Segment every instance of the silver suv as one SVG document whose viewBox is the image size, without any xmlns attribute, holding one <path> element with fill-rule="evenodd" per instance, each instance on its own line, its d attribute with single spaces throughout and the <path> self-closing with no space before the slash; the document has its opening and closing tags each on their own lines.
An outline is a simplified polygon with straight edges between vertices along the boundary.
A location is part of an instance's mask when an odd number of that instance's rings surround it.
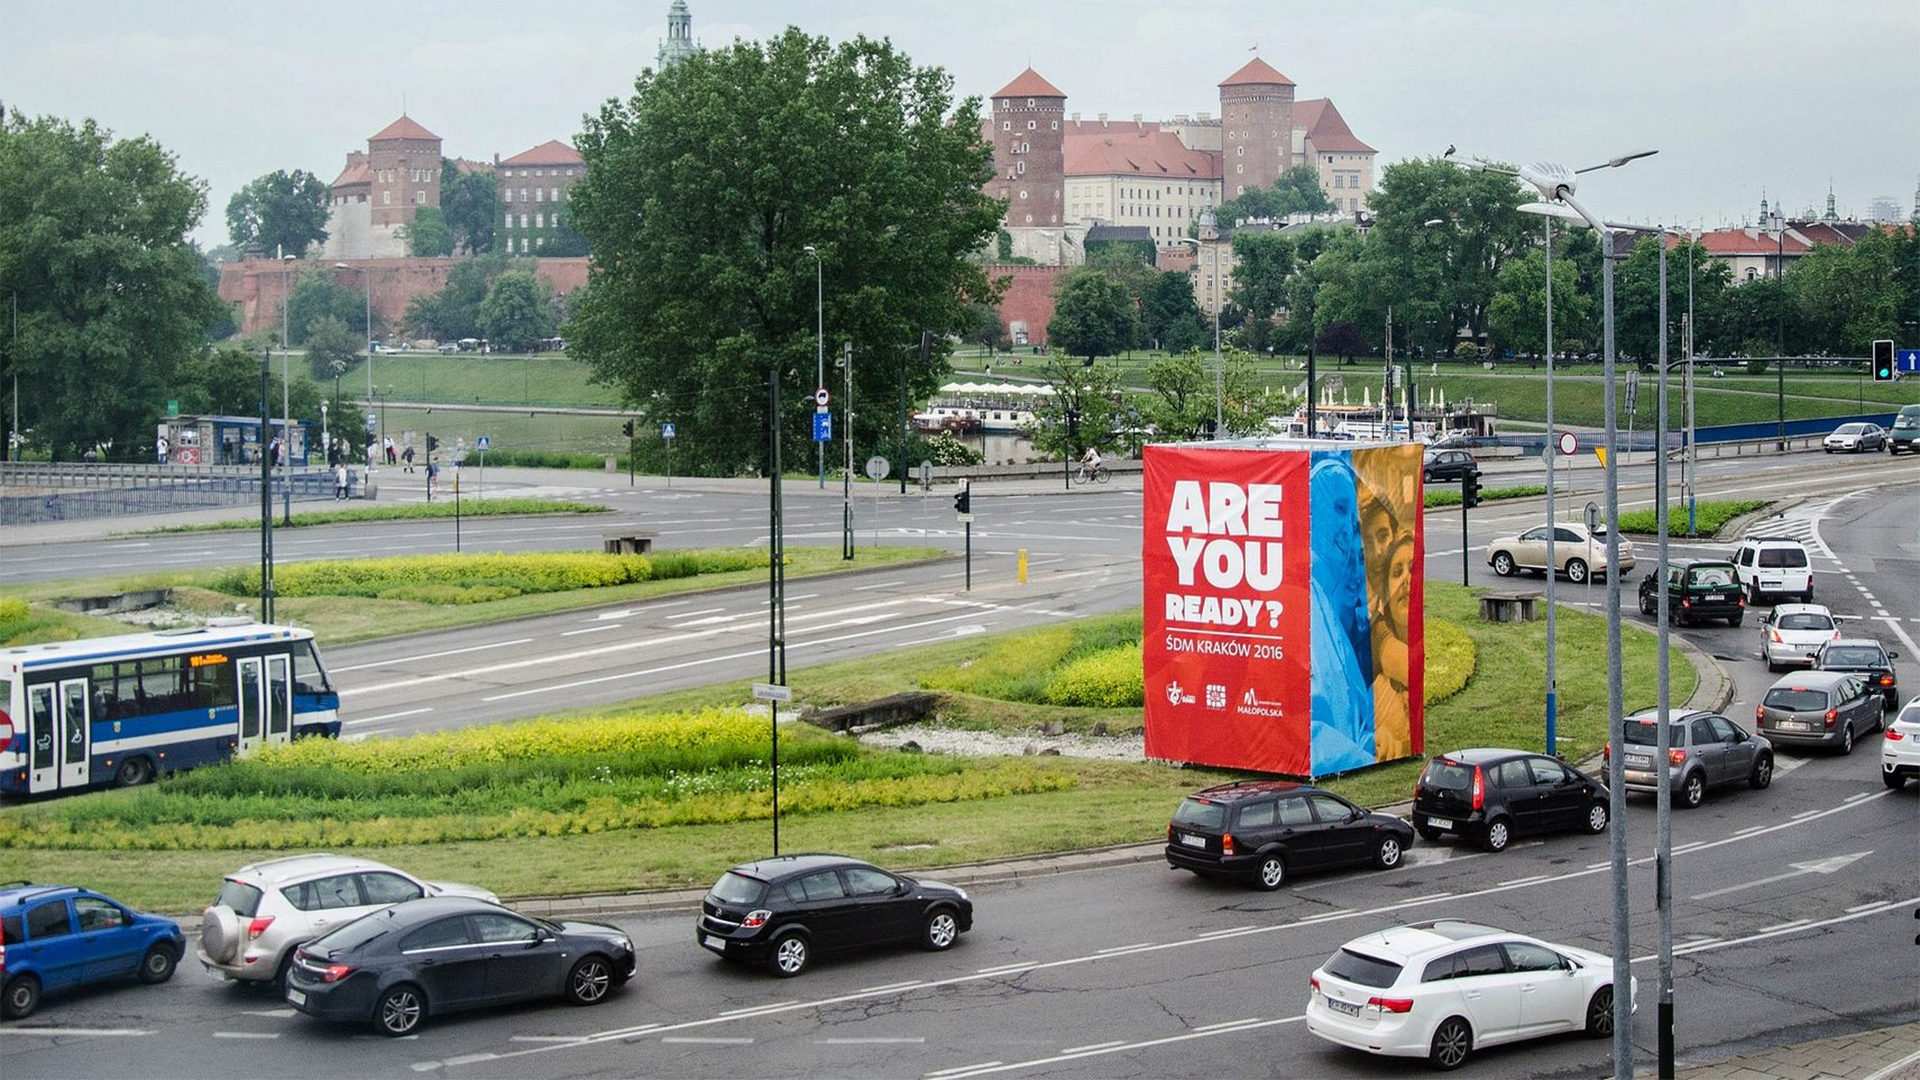
<svg viewBox="0 0 1920 1080">
<path fill-rule="evenodd" d="M 1811 604 L 1813 596 L 1811 561 L 1804 545 L 1796 539 L 1777 537 L 1750 537 L 1741 541 L 1729 560 L 1735 565 L 1738 582 L 1746 593 L 1749 607 L 1768 597 L 1784 597 Z"/>
<path fill-rule="evenodd" d="M 357 918 L 398 902 L 429 896 L 465 896 L 497 902 L 495 894 L 469 885 L 428 882 L 372 860 L 317 853 L 282 858 L 245 866 L 225 878 L 216 901 L 204 911 L 197 957 L 209 972 L 228 980 L 275 982 L 282 980 L 296 947 Z"/>
</svg>

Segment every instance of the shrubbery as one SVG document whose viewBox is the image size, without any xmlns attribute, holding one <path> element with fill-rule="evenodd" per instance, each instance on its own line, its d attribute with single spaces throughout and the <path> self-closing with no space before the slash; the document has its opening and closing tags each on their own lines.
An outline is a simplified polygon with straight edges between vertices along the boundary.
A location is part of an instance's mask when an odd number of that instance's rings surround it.
<svg viewBox="0 0 1920 1080">
<path fill-rule="evenodd" d="M 1445 700 L 1461 690 L 1475 670 L 1476 650 L 1472 639 L 1463 628 L 1447 620 L 1429 617 L 1424 620 L 1425 639 L 1424 652 L 1425 658 L 1423 700 L 1428 707 Z"/>
<path fill-rule="evenodd" d="M 275 571 L 276 594 L 282 597 L 343 596 L 409 600 L 444 604 L 480 602 L 524 594 L 566 591 L 764 567 L 769 556 L 763 552 L 738 550 L 711 552 L 674 552 L 653 556 L 600 554 L 587 552 L 403 556 L 391 558 L 316 561 L 283 565 Z M 236 568 L 216 578 L 210 587 L 236 597 L 259 593 L 258 568 Z"/>
<path fill-rule="evenodd" d="M 1687 506 L 1683 503 L 1676 503 L 1669 507 L 1669 536 L 1713 537 L 1730 520 L 1738 516 L 1763 509 L 1769 504 L 1764 500 L 1707 500 L 1695 502 L 1696 532 L 1687 533 Z M 1622 533 L 1653 535 L 1657 532 L 1656 511 L 1651 508 L 1620 513 L 1619 518 Z"/>
<path fill-rule="evenodd" d="M 1105 650 L 1081 657 L 1062 666 L 1047 685 L 1043 696 L 1046 703 L 1069 706 L 1104 708 L 1142 707 L 1144 703 L 1143 654 L 1141 646 L 1137 643 Z"/>
</svg>

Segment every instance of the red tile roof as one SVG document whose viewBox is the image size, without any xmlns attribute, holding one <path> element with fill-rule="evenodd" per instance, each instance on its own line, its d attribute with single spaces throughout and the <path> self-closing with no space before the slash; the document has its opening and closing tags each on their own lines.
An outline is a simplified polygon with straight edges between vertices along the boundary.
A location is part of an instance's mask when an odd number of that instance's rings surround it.
<svg viewBox="0 0 1920 1080">
<path fill-rule="evenodd" d="M 503 167 L 562 165 L 575 165 L 584 164 L 584 159 L 571 145 L 558 140 L 549 141 L 499 163 Z"/>
<path fill-rule="evenodd" d="M 1700 242 L 1707 255 L 1717 257 L 1781 255 L 1804 255 L 1810 247 L 1795 237 L 1790 227 L 1783 238 L 1767 230 L 1751 229 L 1728 229 L 1702 233 Z"/>
<path fill-rule="evenodd" d="M 1064 174 L 1068 176 L 1099 176 L 1122 175 L 1185 180 L 1217 179 L 1222 174 L 1218 155 L 1187 148 L 1174 133 L 1161 131 L 1157 124 L 1142 124 L 1136 129 L 1130 121 L 1102 129 L 1099 125 L 1078 125 L 1080 133 L 1070 128 L 1064 139 Z"/>
<path fill-rule="evenodd" d="M 440 137 L 432 133 L 404 114 L 377 134 L 370 137 L 369 142 L 398 139 L 439 140 Z"/>
<path fill-rule="evenodd" d="M 1233 85 L 1296 85 L 1289 79 L 1257 56 L 1218 85 L 1223 87 Z"/>
<path fill-rule="evenodd" d="M 1044 97 L 1065 99 L 1067 95 L 1038 74 L 1033 68 L 1030 67 L 996 93 L 993 97 Z"/>
<path fill-rule="evenodd" d="M 1295 127 L 1304 129 L 1315 150 L 1324 153 L 1376 153 L 1375 149 L 1358 139 L 1352 132 L 1330 99 L 1311 99 L 1295 102 L 1293 108 L 1293 120 Z"/>
<path fill-rule="evenodd" d="M 349 164 L 337 178 L 331 183 L 330 188 L 338 188 L 356 185 L 371 185 L 370 169 L 367 164 L 363 161 Z"/>
</svg>

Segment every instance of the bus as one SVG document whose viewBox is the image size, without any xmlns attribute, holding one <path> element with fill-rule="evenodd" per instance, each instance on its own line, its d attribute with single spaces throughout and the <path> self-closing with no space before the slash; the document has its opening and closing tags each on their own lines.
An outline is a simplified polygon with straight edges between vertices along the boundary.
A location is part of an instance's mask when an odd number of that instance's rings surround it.
<svg viewBox="0 0 1920 1080">
<path fill-rule="evenodd" d="M 223 617 L 201 626 L 0 649 L 0 797 L 52 795 L 111 785 L 135 786 L 163 774 L 244 754 L 257 746 L 312 735 L 339 737 L 338 695 L 321 663 L 310 630 Z"/>
</svg>

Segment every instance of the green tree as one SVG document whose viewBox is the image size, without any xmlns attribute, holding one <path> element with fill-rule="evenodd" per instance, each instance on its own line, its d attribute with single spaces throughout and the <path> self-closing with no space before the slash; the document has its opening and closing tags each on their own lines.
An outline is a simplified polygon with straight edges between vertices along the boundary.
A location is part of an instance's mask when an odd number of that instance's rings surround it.
<svg viewBox="0 0 1920 1080">
<path fill-rule="evenodd" d="M 1296 243 L 1292 237 L 1275 232 L 1250 230 L 1237 233 L 1232 238 L 1233 260 L 1233 287 L 1230 300 L 1245 312 L 1247 323 L 1246 346 L 1261 352 L 1274 344 L 1272 331 L 1275 318 L 1288 305 L 1291 282 L 1296 273 Z"/>
<path fill-rule="evenodd" d="M 442 209 L 430 206 L 424 206 L 416 210 L 413 220 L 402 226 L 400 231 L 409 244 L 409 254 L 418 257 L 431 257 L 452 255 L 455 247 L 455 236 Z"/>
<path fill-rule="evenodd" d="M 261 254 L 302 256 L 310 245 L 325 241 L 327 234 L 329 188 L 317 177 L 300 169 L 289 173 L 283 170 L 260 176 L 230 197 L 226 212 L 232 243 L 246 251 Z"/>
<path fill-rule="evenodd" d="M 298 346 L 305 342 L 310 329 L 318 320 L 331 317 L 362 336 L 358 348 L 363 349 L 371 336 L 366 325 L 367 309 L 364 292 L 340 285 L 331 269 L 310 265 L 298 273 L 286 301 L 289 345 Z M 270 294 L 275 301 L 279 299 L 276 291 Z"/>
<path fill-rule="evenodd" d="M 1157 272 L 1146 287 L 1141 303 L 1141 319 L 1143 336 L 1150 346 L 1172 352 L 1182 352 L 1200 345 L 1203 339 L 1202 314 L 1194 297 L 1192 280 L 1189 274 L 1178 272 Z"/>
<path fill-rule="evenodd" d="M 1084 357 L 1088 366 L 1099 355 L 1113 355 L 1130 346 L 1135 337 L 1137 317 L 1134 299 L 1120 280 L 1101 269 L 1084 267 L 1063 274 L 1056 297 L 1055 310 L 1046 330 L 1050 346 L 1074 356 Z"/>
<path fill-rule="evenodd" d="M 1260 219 L 1284 219 L 1295 213 L 1322 214 L 1334 211 L 1337 207 L 1321 187 L 1317 169 L 1309 164 L 1291 168 L 1279 178 L 1271 189 L 1254 188 L 1233 199 L 1222 202 L 1214 214 L 1220 228 L 1231 228 L 1241 221 Z"/>
<path fill-rule="evenodd" d="M 258 415 L 262 353 L 229 346 L 203 349 L 183 359 L 177 368 L 168 392 L 179 402 L 181 413 L 192 415 Z"/>
<path fill-rule="evenodd" d="M 978 100 L 954 101 L 951 76 L 937 68 L 917 68 L 889 43 L 860 37 L 837 45 L 791 28 L 778 38 L 701 52 L 660 72 L 642 72 L 632 99 L 608 102 L 587 123 L 578 143 L 588 173 L 571 191 L 569 221 L 594 249 L 590 286 L 567 325 L 568 345 L 653 419 L 677 422 L 680 461 L 700 471 L 728 474 L 769 465 L 763 431 L 771 373 L 782 373 L 789 461 L 805 452 L 815 373 L 816 263 L 803 249 L 812 245 L 822 259 L 825 340 L 854 344 L 856 400 L 891 400 L 898 392 L 899 348 L 916 348 L 922 331 L 932 331 L 938 352 L 931 366 L 908 365 L 909 392 L 917 398 L 932 393 L 946 374 L 945 341 L 968 328 L 968 302 L 994 298 L 982 268 L 969 257 L 986 246 L 1005 207 L 981 191 L 991 171 L 991 149 L 981 140 Z M 891 442 L 892 419 L 883 409 L 856 417 L 856 441 Z"/>
<path fill-rule="evenodd" d="M 452 234 L 455 250 L 469 255 L 492 251 L 497 217 L 497 178 L 491 169 L 464 171 L 451 159 L 443 158 L 441 166 L 441 211 Z"/>
<path fill-rule="evenodd" d="M 541 340 L 554 336 L 556 321 L 553 308 L 551 283 L 528 269 L 515 269 L 501 274 L 494 279 L 478 311 L 480 329 L 495 351 L 532 352 Z"/>
<path fill-rule="evenodd" d="M 337 316 L 327 315 L 314 320 L 309 324 L 305 336 L 309 373 L 316 383 L 330 387 L 333 381 L 346 372 L 365 346 L 365 339 Z"/>
<path fill-rule="evenodd" d="M 998 350 L 1006 339 L 1006 332 L 997 306 L 981 301 L 971 301 L 967 307 L 973 321 L 968 333 L 968 340 L 980 344 L 990 352 Z"/>
<path fill-rule="evenodd" d="M 1108 452 L 1118 445 L 1123 417 L 1122 396 L 1118 383 L 1118 365 L 1109 364 L 1087 367 L 1072 362 L 1064 355 L 1056 351 L 1050 355 L 1040 375 L 1054 392 L 1035 412 L 1035 420 L 1022 431 L 1044 457 L 1067 460 L 1080 457 L 1089 445 Z"/>
<path fill-rule="evenodd" d="M 1505 263 L 1488 310 L 1488 343 L 1496 350 L 1509 349 L 1539 355 L 1545 353 L 1546 273 L 1544 249 Z M 1553 265 L 1554 294 L 1553 299 L 1556 352 L 1565 348 L 1589 321 L 1592 296 L 1579 288 L 1578 266 L 1562 258 Z M 1678 283 L 1684 292 L 1684 274 Z"/>
<path fill-rule="evenodd" d="M 1899 315 L 1902 308 L 1903 288 L 1896 269 L 1897 244 L 1891 235 L 1877 231 L 1863 235 L 1853 246 L 1819 245 L 1787 271 L 1786 278 L 1802 330 L 1798 352 L 1866 356 L 1874 339 L 1900 337 Z"/>
<path fill-rule="evenodd" d="M 133 458 L 152 442 L 155 421 L 171 394 L 179 365 L 202 350 L 209 327 L 228 313 L 207 284 L 199 256 L 184 238 L 205 212 L 205 185 L 179 172 L 173 155 L 146 137 L 118 140 L 89 120 L 77 126 L 56 117 L 28 118 L 16 111 L 0 119 L 0 194 L 9 215 L 0 232 L 0 279 L 18 312 L 17 324 L 0 338 L 0 379 L 19 382 L 21 423 L 33 433 L 26 449 L 71 459 L 84 447 L 111 438 L 115 457 Z M 12 423 L 10 407 L 0 423 Z"/>
<path fill-rule="evenodd" d="M 459 261 L 449 271 L 446 283 L 438 293 L 418 295 L 409 303 L 405 321 L 424 336 L 447 340 L 484 336 L 480 326 L 479 309 L 494 279 L 515 265 L 515 261 L 502 254 L 486 254 Z"/>
</svg>

